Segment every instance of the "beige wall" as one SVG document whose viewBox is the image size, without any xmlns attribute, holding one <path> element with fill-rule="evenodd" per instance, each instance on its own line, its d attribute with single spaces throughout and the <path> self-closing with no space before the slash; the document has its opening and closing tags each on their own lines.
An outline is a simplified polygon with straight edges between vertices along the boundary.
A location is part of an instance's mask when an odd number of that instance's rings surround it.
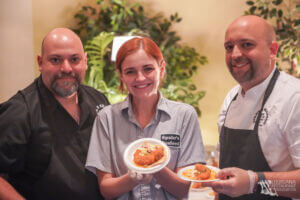
<svg viewBox="0 0 300 200">
<path fill-rule="evenodd" d="M 144 0 L 147 11 L 161 12 L 166 16 L 178 12 L 183 19 L 175 28 L 180 34 L 184 43 L 188 44 L 194 47 L 201 53 L 207 56 L 209 60 L 209 64 L 202 66 L 194 80 L 195 80 L 199 89 L 206 91 L 206 97 L 201 102 L 202 117 L 200 119 L 200 123 L 203 134 L 205 144 L 214 145 L 218 142 L 218 136 L 216 123 L 218 113 L 223 100 L 227 92 L 235 83 L 227 71 L 224 61 L 223 39 L 226 26 L 235 18 L 241 15 L 246 8 L 245 1 L 218 0 Z M 50 30 L 55 27 L 71 27 L 75 25 L 73 18 L 75 12 L 83 5 L 94 3 L 97 0 L 42 0 L 32 0 L 33 25 L 34 41 L 34 55 L 40 52 L 41 41 L 44 35 Z M 13 65 L 13 61 L 9 60 L 7 65 Z M 22 52 L 29 52 L 31 48 L 27 48 Z M 27 15 L 21 12 L 20 17 L 21 18 Z M 8 79 L 6 83 L 11 85 L 11 79 Z M 3 77 L 3 73 L 0 73 L 0 81 Z M 1 87 L 0 95 L 4 94 Z M 26 58 L 32 62 L 31 57 Z M 35 75 L 39 74 L 35 69 Z M 22 88 L 25 84 L 17 87 Z M 1 53 L 5 50 L 1 48 Z M 27 71 L 23 69 L 22 73 Z M 3 80 L 0 85 L 4 84 Z M 4 26 L 9 28 L 9 25 Z M 31 31 L 27 30 L 28 34 Z"/>
<path fill-rule="evenodd" d="M 39 54 L 43 37 L 51 30 L 58 27 L 74 27 L 76 24 L 74 18 L 75 13 L 84 5 L 91 5 L 95 4 L 96 0 L 38 0 L 32 0 L 33 13 L 34 35 L 34 55 Z M 35 74 L 38 75 L 39 73 L 37 69 L 37 64 L 35 61 L 36 69 Z"/>
<path fill-rule="evenodd" d="M 33 80 L 34 76 L 33 47 L 33 36 L 32 13 L 31 0 L 15 0 L 11 1 L 7 0 L 1 0 L 0 3 L 0 64 L 0 102 L 6 100 L 20 89 L 24 88 L 27 85 Z"/>
</svg>

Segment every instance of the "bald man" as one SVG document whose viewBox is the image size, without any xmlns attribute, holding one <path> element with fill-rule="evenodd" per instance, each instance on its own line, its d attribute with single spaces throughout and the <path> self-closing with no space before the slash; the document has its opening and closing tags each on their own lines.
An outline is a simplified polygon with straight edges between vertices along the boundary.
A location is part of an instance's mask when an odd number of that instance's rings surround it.
<svg viewBox="0 0 300 200">
<path fill-rule="evenodd" d="M 103 94 L 90 87 L 81 85 L 87 68 L 87 57 L 79 37 L 69 29 L 57 28 L 48 33 L 42 43 L 42 54 L 37 57 L 39 68 L 41 75 L 30 85 L 19 92 L 6 102 L 0 104 L 0 175 L 0 199 L 27 199 L 58 200 L 103 199 L 100 194 L 96 177 L 84 168 L 92 126 L 97 111 L 109 103 Z"/>
<path fill-rule="evenodd" d="M 226 32 L 225 39 L 226 63 L 231 74 L 238 83 L 228 94 L 225 99 L 219 117 L 218 124 L 220 135 L 220 166 L 221 170 L 217 176 L 222 180 L 202 185 L 211 186 L 219 193 L 219 200 L 238 199 L 242 200 L 251 199 L 255 200 L 300 198 L 300 80 L 293 77 L 283 72 L 279 72 L 275 65 L 275 61 L 278 45 L 275 40 L 275 34 L 271 25 L 262 18 L 255 16 L 244 16 L 238 18 L 230 24 Z"/>
</svg>

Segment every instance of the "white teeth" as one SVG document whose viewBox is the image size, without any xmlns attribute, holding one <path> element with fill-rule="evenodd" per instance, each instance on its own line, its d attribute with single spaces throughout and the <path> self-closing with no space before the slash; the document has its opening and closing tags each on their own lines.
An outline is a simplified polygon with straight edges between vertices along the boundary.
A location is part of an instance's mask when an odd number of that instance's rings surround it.
<svg viewBox="0 0 300 200">
<path fill-rule="evenodd" d="M 148 86 L 148 84 L 144 85 L 140 85 L 134 86 L 137 88 L 144 88 Z"/>
<path fill-rule="evenodd" d="M 238 64 L 233 65 L 237 67 L 242 67 L 248 64 L 249 63 L 240 63 Z"/>
</svg>

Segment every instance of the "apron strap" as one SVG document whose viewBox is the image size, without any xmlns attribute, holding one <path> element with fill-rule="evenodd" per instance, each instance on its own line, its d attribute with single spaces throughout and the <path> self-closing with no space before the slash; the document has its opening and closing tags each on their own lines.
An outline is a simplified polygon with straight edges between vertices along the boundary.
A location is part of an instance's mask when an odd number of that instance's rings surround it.
<svg viewBox="0 0 300 200">
<path fill-rule="evenodd" d="M 255 125 L 254 130 L 258 130 L 259 123 L 261 118 L 262 112 L 264 108 L 264 106 L 269 97 L 273 90 L 276 82 L 280 73 L 278 69 L 279 68 L 276 68 L 274 73 L 269 83 L 265 93 L 264 96 L 261 108 L 258 112 L 258 114 L 257 118 L 255 122 Z"/>
</svg>

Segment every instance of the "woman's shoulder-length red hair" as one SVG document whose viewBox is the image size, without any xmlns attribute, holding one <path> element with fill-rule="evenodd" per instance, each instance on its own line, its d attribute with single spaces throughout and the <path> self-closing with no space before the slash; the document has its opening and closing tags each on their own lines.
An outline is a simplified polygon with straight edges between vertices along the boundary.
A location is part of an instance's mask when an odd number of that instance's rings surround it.
<svg viewBox="0 0 300 200">
<path fill-rule="evenodd" d="M 129 40 L 122 45 L 118 51 L 116 58 L 116 62 L 115 64 L 117 69 L 121 72 L 122 72 L 121 66 L 125 58 L 129 55 L 134 53 L 140 49 L 143 49 L 146 53 L 147 55 L 152 57 L 157 61 L 158 65 L 162 65 L 161 64 L 164 59 L 162 53 L 160 49 L 154 41 L 147 37 L 136 37 L 134 38 Z"/>
</svg>

